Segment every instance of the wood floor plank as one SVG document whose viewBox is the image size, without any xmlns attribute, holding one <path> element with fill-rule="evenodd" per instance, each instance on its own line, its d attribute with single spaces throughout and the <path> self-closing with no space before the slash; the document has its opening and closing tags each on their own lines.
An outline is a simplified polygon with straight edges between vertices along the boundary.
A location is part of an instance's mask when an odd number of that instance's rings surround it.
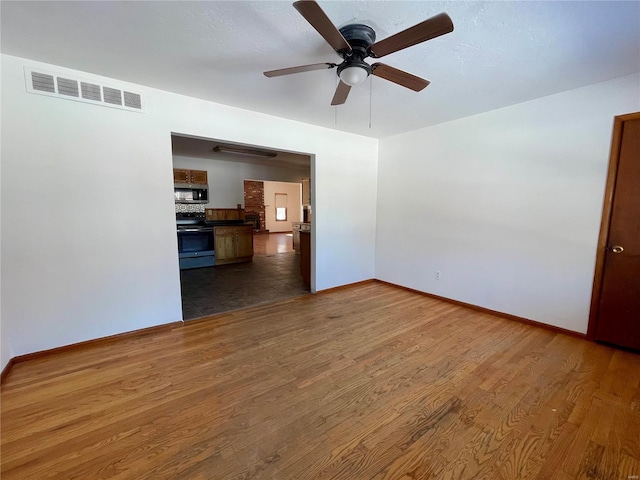
<svg viewBox="0 0 640 480">
<path fill-rule="evenodd" d="M 637 474 L 640 452 L 640 356 L 447 303 L 388 285 L 375 282 L 228 313 L 163 331 L 96 344 L 16 364 L 2 387 L 1 473 L 3 480 L 24 479 L 187 479 L 392 479 L 521 480 L 627 478 Z"/>
</svg>

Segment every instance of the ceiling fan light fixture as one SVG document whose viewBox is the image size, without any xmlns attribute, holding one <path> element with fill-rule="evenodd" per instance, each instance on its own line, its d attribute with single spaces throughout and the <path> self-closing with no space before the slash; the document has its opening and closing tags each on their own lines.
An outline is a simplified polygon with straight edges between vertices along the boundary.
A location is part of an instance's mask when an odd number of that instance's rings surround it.
<svg viewBox="0 0 640 480">
<path fill-rule="evenodd" d="M 350 66 L 343 69 L 339 72 L 339 76 L 342 82 L 350 86 L 355 86 L 360 84 L 365 81 L 369 74 L 368 70 L 360 66 Z"/>
</svg>

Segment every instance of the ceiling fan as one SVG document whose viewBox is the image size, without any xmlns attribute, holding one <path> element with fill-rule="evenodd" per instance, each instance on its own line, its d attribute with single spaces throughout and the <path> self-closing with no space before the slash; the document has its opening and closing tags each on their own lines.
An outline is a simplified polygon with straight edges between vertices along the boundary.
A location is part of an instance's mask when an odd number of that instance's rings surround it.
<svg viewBox="0 0 640 480">
<path fill-rule="evenodd" d="M 265 76 L 272 77 L 337 67 L 337 71 L 340 81 L 330 105 L 339 105 L 344 104 L 352 86 L 360 84 L 371 74 L 415 91 L 420 91 L 429 85 L 429 81 L 382 63 L 370 64 L 364 61 L 367 57 L 378 58 L 451 32 L 454 28 L 451 18 L 445 13 L 441 13 L 376 43 L 376 32 L 366 24 L 350 24 L 338 29 L 327 16 L 315 0 L 301 0 L 293 3 L 294 8 L 311 24 L 344 61 L 340 64 L 330 63 L 320 63 L 280 69 L 264 72 Z"/>
</svg>

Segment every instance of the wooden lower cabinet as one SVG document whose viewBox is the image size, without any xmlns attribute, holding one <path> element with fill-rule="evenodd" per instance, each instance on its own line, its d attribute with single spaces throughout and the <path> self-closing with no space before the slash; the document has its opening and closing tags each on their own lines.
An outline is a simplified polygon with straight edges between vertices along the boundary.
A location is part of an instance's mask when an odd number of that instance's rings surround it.
<svg viewBox="0 0 640 480">
<path fill-rule="evenodd" d="M 215 254 L 215 264 L 219 265 L 252 261 L 253 253 L 253 226 L 220 226 L 214 228 Z"/>
<path fill-rule="evenodd" d="M 237 228 L 236 237 L 235 235 L 236 243 L 236 256 L 240 258 L 253 257 L 253 227 L 251 226 L 249 227 L 240 227 L 243 229 Z"/>
<path fill-rule="evenodd" d="M 214 227 L 214 240 L 215 242 L 214 247 L 216 264 L 232 263 L 231 260 L 236 258 L 235 240 L 234 227 Z"/>
<path fill-rule="evenodd" d="M 310 231 L 304 231 L 300 230 L 300 251 L 301 255 L 300 262 L 300 269 L 303 282 L 306 288 L 310 288 L 311 266 L 311 236 Z"/>
</svg>

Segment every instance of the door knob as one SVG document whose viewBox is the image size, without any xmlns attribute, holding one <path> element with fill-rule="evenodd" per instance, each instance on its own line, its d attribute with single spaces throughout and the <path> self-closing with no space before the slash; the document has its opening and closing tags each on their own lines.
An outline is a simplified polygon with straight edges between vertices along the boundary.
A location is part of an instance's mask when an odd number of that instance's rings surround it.
<svg viewBox="0 0 640 480">
<path fill-rule="evenodd" d="M 622 253 L 624 250 L 625 249 L 621 246 L 616 245 L 611 248 L 611 251 L 614 253 Z"/>
</svg>

